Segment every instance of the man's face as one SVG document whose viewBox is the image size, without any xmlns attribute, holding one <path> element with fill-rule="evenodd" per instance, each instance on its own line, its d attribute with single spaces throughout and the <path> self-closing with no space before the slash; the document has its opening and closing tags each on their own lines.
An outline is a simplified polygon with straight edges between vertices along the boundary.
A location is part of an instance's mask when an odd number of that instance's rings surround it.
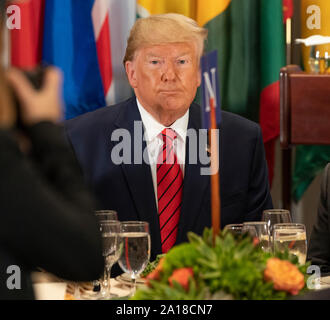
<svg viewBox="0 0 330 320">
<path fill-rule="evenodd" d="M 184 115 L 192 102 L 195 96 L 197 88 L 200 84 L 199 59 L 198 60 L 196 45 L 193 43 L 171 43 L 144 47 L 138 50 L 133 61 L 126 62 L 126 70 L 129 81 L 134 90 L 137 97 L 146 110 L 158 118 L 164 118 L 164 115 L 168 115 L 174 120 Z"/>
</svg>

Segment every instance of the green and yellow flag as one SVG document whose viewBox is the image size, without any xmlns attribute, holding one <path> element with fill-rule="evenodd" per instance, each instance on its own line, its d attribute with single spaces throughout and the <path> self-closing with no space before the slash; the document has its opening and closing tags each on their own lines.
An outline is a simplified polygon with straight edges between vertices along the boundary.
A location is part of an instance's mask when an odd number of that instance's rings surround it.
<svg viewBox="0 0 330 320">
<path fill-rule="evenodd" d="M 171 12 L 182 13 L 196 20 L 200 25 L 208 29 L 209 33 L 206 45 L 206 51 L 218 50 L 218 61 L 221 103 L 222 109 L 233 112 L 260 123 L 262 128 L 270 174 L 270 179 L 272 177 L 274 158 L 274 148 L 273 141 L 279 134 L 279 75 L 280 69 L 285 63 L 285 49 L 282 0 L 185 0 L 181 1 L 171 0 L 138 0 L 138 15 L 143 16 L 150 14 Z M 271 141 L 271 147 L 267 146 Z"/>
<path fill-rule="evenodd" d="M 293 179 L 293 188 L 294 198 L 298 201 L 304 193 L 317 174 L 319 174 L 330 160 L 330 147 L 318 145 L 309 146 L 297 146 L 296 151 L 296 157 L 294 174 Z M 302 31 L 301 38 L 306 38 L 310 36 L 317 35 L 330 36 L 330 0 L 301 0 L 301 29 Z M 303 46 L 302 50 L 303 56 L 303 63 L 305 71 L 310 71 L 308 60 L 310 52 L 310 47 Z M 330 52 L 330 45 L 323 45 L 316 48 L 320 51 L 320 55 L 323 56 L 325 51 Z"/>
</svg>

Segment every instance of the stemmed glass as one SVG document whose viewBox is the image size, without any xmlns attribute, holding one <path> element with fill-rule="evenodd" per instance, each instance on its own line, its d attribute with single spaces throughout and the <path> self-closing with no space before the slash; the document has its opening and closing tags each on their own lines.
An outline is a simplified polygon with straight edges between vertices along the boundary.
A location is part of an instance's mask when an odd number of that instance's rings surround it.
<svg viewBox="0 0 330 320">
<path fill-rule="evenodd" d="M 133 296 L 136 290 L 136 279 L 145 268 L 149 262 L 150 256 L 150 243 L 149 226 L 148 222 L 134 221 L 121 222 L 120 243 L 120 257 L 118 262 L 120 266 L 123 271 L 129 274 L 132 280 L 132 291 L 130 295 Z"/>
<path fill-rule="evenodd" d="M 105 221 L 105 220 L 109 221 L 113 220 L 114 221 L 118 221 L 118 215 L 116 211 L 114 210 L 96 210 L 94 213 L 100 224 L 100 221 Z M 94 290 L 98 293 L 100 286 L 100 282 L 101 284 L 101 291 L 102 289 L 102 284 L 104 281 L 104 279 L 100 281 L 98 280 L 94 280 L 93 283 Z"/>
<path fill-rule="evenodd" d="M 112 297 L 110 292 L 111 284 L 110 286 L 111 270 L 112 266 L 116 263 L 119 258 L 120 254 L 119 240 L 120 230 L 120 222 L 112 220 L 104 220 L 100 222 L 100 229 L 102 236 L 102 240 L 103 254 L 105 261 L 104 275 L 101 288 L 101 299 L 108 299 Z"/>
<path fill-rule="evenodd" d="M 304 264 L 306 261 L 307 248 L 306 231 L 304 224 L 292 223 L 281 223 L 279 224 L 275 224 L 273 233 L 274 239 L 274 253 L 278 252 L 282 252 L 287 249 L 288 249 L 290 253 L 298 257 L 299 264 Z"/>
<path fill-rule="evenodd" d="M 102 293 L 106 291 L 107 290 L 102 287 L 103 283 L 107 284 L 106 280 L 105 278 L 98 280 L 94 280 L 91 284 L 87 283 L 84 285 L 90 289 L 86 290 L 85 288 L 81 294 L 80 291 L 79 287 L 83 285 L 81 285 L 77 284 L 76 287 L 77 297 L 79 296 L 80 299 L 86 299 L 90 300 L 99 299 Z M 96 210 L 98 211 L 94 211 L 94 213 L 97 218 L 100 227 L 101 220 L 102 221 L 118 221 L 118 216 L 116 211 L 112 210 Z M 104 274 L 107 276 L 105 271 Z M 101 226 L 100 229 L 101 231 Z M 92 287 L 91 289 L 89 288 Z"/>
<path fill-rule="evenodd" d="M 246 233 L 245 232 L 249 233 L 252 238 L 257 238 L 258 241 L 262 249 L 262 250 L 267 252 L 271 250 L 270 241 L 270 236 L 269 229 L 266 221 L 257 221 L 255 222 L 244 222 L 243 225 L 242 229 L 242 233 Z"/>
</svg>

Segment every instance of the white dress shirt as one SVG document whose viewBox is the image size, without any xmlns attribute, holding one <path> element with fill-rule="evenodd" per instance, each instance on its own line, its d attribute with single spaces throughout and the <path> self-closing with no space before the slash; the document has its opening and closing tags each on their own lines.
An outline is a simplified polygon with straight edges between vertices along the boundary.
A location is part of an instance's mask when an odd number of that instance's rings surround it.
<svg viewBox="0 0 330 320">
<path fill-rule="evenodd" d="M 144 139 L 146 140 L 147 148 L 151 171 L 155 195 L 155 200 L 158 209 L 157 184 L 157 161 L 159 153 L 163 144 L 163 139 L 161 133 L 165 128 L 170 128 L 177 133 L 177 137 L 174 141 L 173 145 L 174 151 L 177 156 L 178 164 L 179 162 L 182 172 L 183 176 L 184 176 L 186 140 L 189 116 L 189 108 L 183 116 L 175 121 L 170 127 L 166 127 L 155 120 L 151 114 L 147 112 L 137 99 L 137 103 L 138 107 L 141 117 L 143 125 L 144 131 Z"/>
</svg>

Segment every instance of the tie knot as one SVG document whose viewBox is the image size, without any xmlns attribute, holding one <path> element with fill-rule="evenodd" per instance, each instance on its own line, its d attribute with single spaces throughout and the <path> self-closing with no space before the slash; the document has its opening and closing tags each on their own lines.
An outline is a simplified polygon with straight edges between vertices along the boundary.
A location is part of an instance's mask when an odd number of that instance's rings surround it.
<svg viewBox="0 0 330 320">
<path fill-rule="evenodd" d="M 164 130 L 163 128 L 162 135 L 164 143 L 170 142 L 171 144 L 177 137 L 176 133 L 173 129 L 169 128 L 165 128 Z"/>
</svg>

